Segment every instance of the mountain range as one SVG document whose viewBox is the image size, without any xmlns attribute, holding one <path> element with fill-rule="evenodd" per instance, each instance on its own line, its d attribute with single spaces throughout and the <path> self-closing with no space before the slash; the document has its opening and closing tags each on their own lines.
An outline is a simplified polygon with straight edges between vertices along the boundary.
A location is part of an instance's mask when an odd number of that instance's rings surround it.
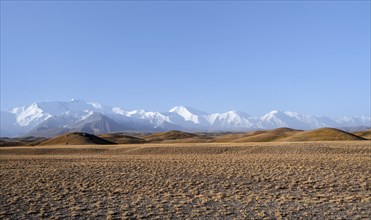
<svg viewBox="0 0 371 220">
<path fill-rule="evenodd" d="M 85 132 L 95 134 L 118 132 L 134 132 L 138 131 L 143 132 L 155 132 L 172 130 L 193 131 L 246 131 L 278 128 L 283 127 L 306 130 L 325 127 L 342 128 L 362 126 L 362 129 L 371 127 L 371 116 L 357 116 L 336 118 L 311 116 L 289 111 L 282 111 L 274 110 L 260 117 L 250 115 L 244 112 L 238 111 L 230 111 L 222 113 L 215 113 L 211 114 L 189 107 L 181 106 L 177 106 L 171 109 L 167 112 L 156 112 L 141 110 L 128 111 L 120 107 L 111 107 L 102 105 L 98 103 L 73 99 L 67 102 L 57 101 L 51 101 L 34 103 L 28 106 L 18 107 L 13 108 L 7 111 L 2 111 L 0 116 L 1 124 L 0 137 L 7 137 L 29 136 L 42 137 L 50 137 L 69 132 Z"/>
</svg>

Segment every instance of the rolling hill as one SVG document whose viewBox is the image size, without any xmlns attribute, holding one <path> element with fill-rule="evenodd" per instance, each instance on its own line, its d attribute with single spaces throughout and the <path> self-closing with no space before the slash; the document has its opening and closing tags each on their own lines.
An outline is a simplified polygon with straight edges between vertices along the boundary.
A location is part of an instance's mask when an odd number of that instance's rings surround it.
<svg viewBox="0 0 371 220">
<path fill-rule="evenodd" d="M 106 134 L 98 135 L 98 137 L 102 138 L 109 141 L 119 144 L 135 144 L 146 143 L 147 141 L 141 138 L 127 135 L 119 133 L 109 133 L 111 134 Z"/>
<path fill-rule="evenodd" d="M 353 132 L 352 134 L 359 136 L 366 139 L 371 140 L 371 130 L 364 130 L 366 131 Z"/>
<path fill-rule="evenodd" d="M 256 142 L 290 142 L 313 141 L 343 141 L 366 140 L 371 138 L 371 130 L 361 132 L 349 133 L 338 129 L 330 128 L 323 128 L 307 131 L 291 129 L 292 128 L 277 128 L 279 129 L 267 130 L 261 130 L 252 132 L 240 133 L 222 133 L 214 132 L 208 133 L 204 132 L 200 133 L 191 133 L 174 130 L 165 132 L 161 132 L 149 134 L 139 133 L 131 133 L 130 135 L 126 133 L 113 133 L 103 134 L 96 136 L 88 133 L 76 132 L 56 136 L 50 139 L 29 137 L 19 138 L 0 138 L 0 146 L 51 145 L 88 145 L 111 144 L 131 144 L 154 143 L 233 143 Z"/>
<path fill-rule="evenodd" d="M 46 141 L 47 139 L 48 138 L 32 137 L 21 137 L 19 138 L 0 138 L 0 147 L 20 146 L 35 146 L 40 144 L 41 143 Z"/>
<path fill-rule="evenodd" d="M 214 138 L 216 142 L 236 142 L 234 143 L 243 142 L 265 142 L 278 141 L 285 138 L 290 136 L 299 132 L 301 132 L 301 130 L 297 130 L 289 128 L 276 128 L 278 129 L 270 130 L 263 130 L 251 132 L 244 133 L 230 134 L 222 135 L 218 137 Z"/>
<path fill-rule="evenodd" d="M 302 132 L 301 130 L 297 130 L 288 128 L 277 128 L 279 129 L 270 130 L 258 133 L 259 132 L 256 132 L 251 135 L 244 137 L 239 138 L 234 141 L 235 142 L 264 142 L 279 141 L 292 135 Z"/>
<path fill-rule="evenodd" d="M 365 139 L 356 135 L 338 129 L 330 128 L 322 128 L 318 129 L 307 131 L 300 132 L 281 140 L 286 141 L 292 142 L 299 141 L 332 141 L 361 140 L 365 140 Z"/>
<path fill-rule="evenodd" d="M 150 134 L 143 137 L 146 141 L 151 142 L 204 142 L 208 138 L 204 136 L 200 136 L 196 134 L 185 132 L 175 130 L 171 130 L 173 131 L 162 132 Z"/>
<path fill-rule="evenodd" d="M 73 132 L 75 133 L 69 133 L 57 136 L 46 141 L 40 144 L 41 145 L 92 145 L 117 144 L 115 143 L 104 139 L 91 134 L 78 132 Z"/>
</svg>

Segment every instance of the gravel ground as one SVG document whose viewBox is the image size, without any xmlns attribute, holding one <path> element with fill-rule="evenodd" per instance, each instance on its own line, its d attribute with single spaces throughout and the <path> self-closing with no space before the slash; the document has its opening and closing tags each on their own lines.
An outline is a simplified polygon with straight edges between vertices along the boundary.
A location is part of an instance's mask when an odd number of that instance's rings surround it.
<svg viewBox="0 0 371 220">
<path fill-rule="evenodd" d="M 370 169 L 371 165 L 371 141 L 353 141 L 347 142 L 264 143 L 228 144 L 184 144 L 97 146 L 16 147 L 0 148 L 0 188 L 1 192 L 0 207 L 0 219 L 69 219 L 73 218 L 84 219 L 260 219 L 309 219 L 369 219 L 371 215 Z"/>
</svg>

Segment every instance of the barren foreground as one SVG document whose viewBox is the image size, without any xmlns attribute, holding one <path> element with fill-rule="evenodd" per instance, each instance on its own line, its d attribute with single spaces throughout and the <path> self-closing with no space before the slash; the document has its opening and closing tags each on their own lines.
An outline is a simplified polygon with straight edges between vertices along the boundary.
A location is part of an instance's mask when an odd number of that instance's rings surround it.
<svg viewBox="0 0 371 220">
<path fill-rule="evenodd" d="M 371 217 L 371 192 L 370 187 L 371 141 L 354 141 L 348 142 L 263 143 L 233 144 L 193 144 L 98 146 L 60 146 L 0 148 L 0 188 L 1 192 L 0 207 L 0 219 L 45 218 L 63 219 L 78 218 L 104 219 L 109 218 L 192 219 L 203 218 L 244 219 L 276 218 L 357 219 L 365 219 Z"/>
</svg>

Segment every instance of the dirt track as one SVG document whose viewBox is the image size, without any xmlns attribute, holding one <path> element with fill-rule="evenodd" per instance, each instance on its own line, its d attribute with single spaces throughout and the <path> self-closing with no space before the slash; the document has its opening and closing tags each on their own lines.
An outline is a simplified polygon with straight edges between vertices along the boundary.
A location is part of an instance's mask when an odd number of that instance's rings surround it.
<svg viewBox="0 0 371 220">
<path fill-rule="evenodd" d="M 350 142 L 273 143 L 225 144 L 196 144 L 99 146 L 13 147 L 0 149 L 0 188 L 1 192 L 0 219 L 42 218 L 92 218 L 96 219 L 117 218 L 193 219 L 198 218 L 220 219 L 301 218 L 333 219 L 342 218 L 359 219 L 371 217 L 371 192 L 370 187 L 371 141 L 354 141 Z"/>
</svg>

